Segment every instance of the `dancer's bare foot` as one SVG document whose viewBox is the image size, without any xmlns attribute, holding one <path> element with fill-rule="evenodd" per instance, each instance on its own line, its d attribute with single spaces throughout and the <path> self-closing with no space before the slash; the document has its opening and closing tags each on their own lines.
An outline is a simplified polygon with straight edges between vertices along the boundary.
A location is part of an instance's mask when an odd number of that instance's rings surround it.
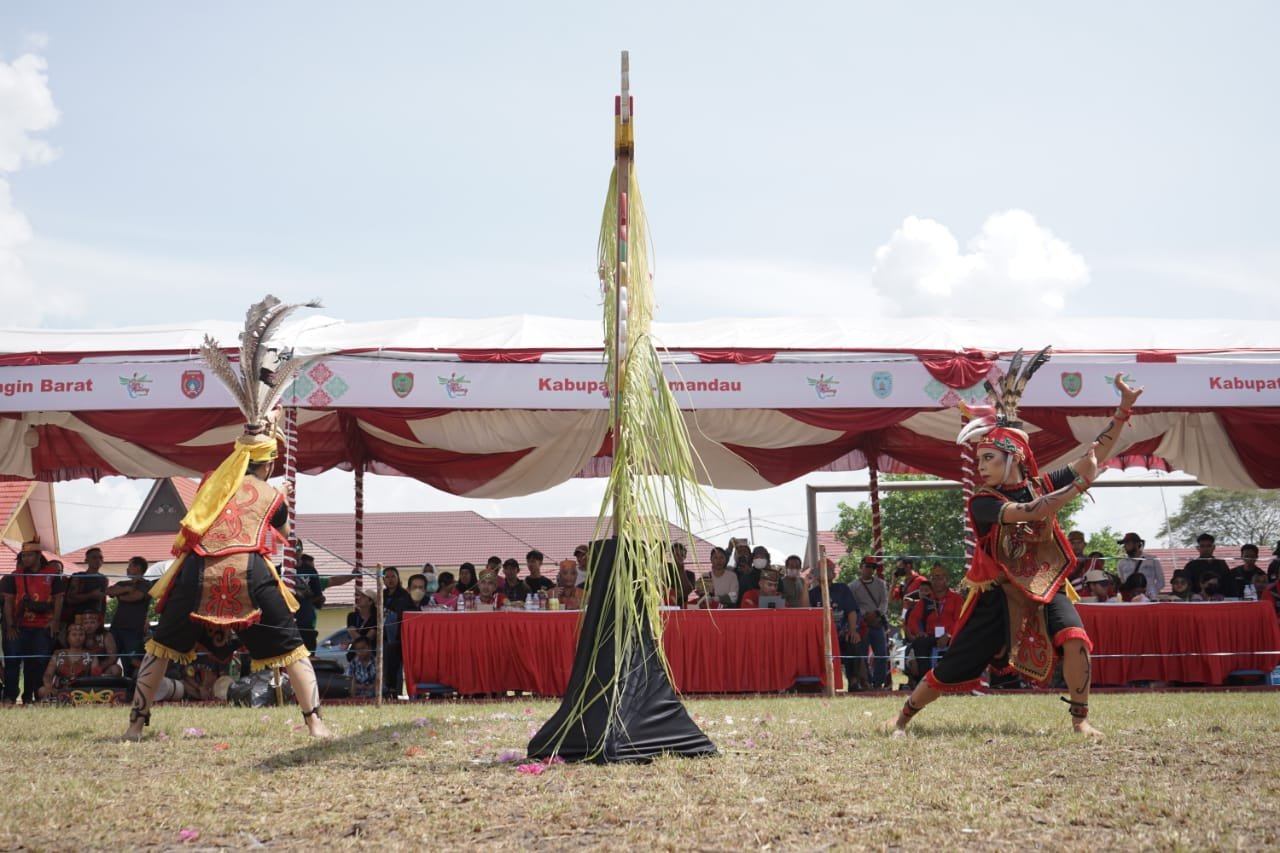
<svg viewBox="0 0 1280 853">
<path fill-rule="evenodd" d="M 128 742 L 139 742 L 142 738 L 144 727 L 150 724 L 150 711 L 144 712 L 134 708 L 130 710 L 129 721 L 129 725 L 121 740 Z"/>
<path fill-rule="evenodd" d="M 1100 730 L 1094 727 L 1086 720 L 1073 721 L 1073 729 L 1074 733 L 1085 737 L 1100 738 L 1104 736 Z"/>
<path fill-rule="evenodd" d="M 907 733 L 907 723 L 899 716 L 885 720 L 881 723 L 880 728 L 884 734 L 894 737 L 905 737 Z"/>
<path fill-rule="evenodd" d="M 304 720 L 312 737 L 320 739 L 331 739 L 335 736 L 318 714 L 314 714 L 304 716 Z"/>
</svg>

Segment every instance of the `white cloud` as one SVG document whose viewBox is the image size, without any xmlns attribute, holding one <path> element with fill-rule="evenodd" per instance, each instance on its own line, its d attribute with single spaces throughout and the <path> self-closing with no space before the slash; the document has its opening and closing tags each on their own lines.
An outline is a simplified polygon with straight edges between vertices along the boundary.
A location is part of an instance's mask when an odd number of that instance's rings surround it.
<svg viewBox="0 0 1280 853">
<path fill-rule="evenodd" d="M 0 171 L 13 172 L 28 164 L 47 163 L 56 156 L 56 150 L 46 142 L 31 135 L 51 129 L 59 120 L 59 112 L 54 104 L 46 73 L 46 62 L 42 57 L 28 53 L 9 63 L 0 62 Z"/>
<path fill-rule="evenodd" d="M 56 151 L 46 142 L 31 135 L 51 128 L 60 117 L 48 85 L 44 58 L 31 54 L 25 54 L 11 63 L 0 62 L 0 173 L 13 173 L 25 165 L 47 163 L 56 156 Z M 42 302 L 23 261 L 22 252 L 32 240 L 33 232 L 27 217 L 14 206 L 8 181 L 0 176 L 0 296 L 12 316 L 38 321 L 42 314 Z"/>
<path fill-rule="evenodd" d="M 887 242 L 877 249 L 871 279 L 873 287 L 884 299 L 890 313 L 906 316 L 979 316 L 1000 308 L 1018 315 L 1043 316 L 1061 314 L 1069 294 L 1089 283 L 1089 270 L 1083 258 L 1025 211 L 1013 210 L 991 215 L 963 251 L 951 230 L 936 221 L 909 216 Z"/>
</svg>

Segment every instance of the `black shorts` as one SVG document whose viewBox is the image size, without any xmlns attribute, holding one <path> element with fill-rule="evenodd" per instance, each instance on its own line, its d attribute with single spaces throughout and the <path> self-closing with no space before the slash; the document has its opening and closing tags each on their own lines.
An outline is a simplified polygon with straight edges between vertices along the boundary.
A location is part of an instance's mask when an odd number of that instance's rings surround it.
<svg viewBox="0 0 1280 853">
<path fill-rule="evenodd" d="M 251 602 L 262 611 L 260 622 L 246 628 L 238 629 L 236 633 L 254 661 L 273 661 L 286 656 L 303 645 L 294 615 L 281 594 L 277 579 L 263 558 L 256 554 L 250 556 L 247 569 Z M 190 662 L 197 643 L 213 650 L 226 642 L 219 632 L 191 619 L 190 615 L 199 605 L 204 558 L 193 553 L 187 556 L 169 592 L 152 640 L 183 658 L 182 662 Z"/>
<path fill-rule="evenodd" d="M 975 604 L 973 611 L 933 671 L 933 680 L 949 685 L 977 680 L 988 666 L 1006 667 L 1009 644 L 1009 621 L 1003 586 L 997 586 L 982 594 Z M 1049 635 L 1056 649 L 1060 648 L 1062 632 L 1073 629 L 1083 632 L 1083 623 L 1073 604 L 1064 592 L 1060 591 L 1044 606 Z"/>
</svg>

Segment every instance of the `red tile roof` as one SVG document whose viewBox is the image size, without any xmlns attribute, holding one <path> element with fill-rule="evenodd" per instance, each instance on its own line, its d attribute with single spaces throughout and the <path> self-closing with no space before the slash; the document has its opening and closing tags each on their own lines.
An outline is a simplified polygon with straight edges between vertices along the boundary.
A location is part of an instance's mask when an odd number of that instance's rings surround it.
<svg viewBox="0 0 1280 853">
<path fill-rule="evenodd" d="M 86 551 L 95 547 L 102 548 L 104 566 L 125 566 L 133 556 L 142 556 L 150 563 L 172 558 L 171 550 L 176 533 L 165 532 L 163 533 L 140 533 L 128 534 L 81 548 L 66 555 L 64 559 L 69 564 L 83 564 Z"/>
<path fill-rule="evenodd" d="M 34 483 L 30 481 L 0 481 L 0 532 L 6 528 L 22 505 L 31 491 Z"/>
</svg>

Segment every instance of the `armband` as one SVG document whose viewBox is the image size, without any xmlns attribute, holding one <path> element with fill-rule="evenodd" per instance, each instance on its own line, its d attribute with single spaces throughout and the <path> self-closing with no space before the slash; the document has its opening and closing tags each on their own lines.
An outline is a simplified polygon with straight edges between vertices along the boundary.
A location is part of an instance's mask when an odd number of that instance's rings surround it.
<svg viewBox="0 0 1280 853">
<path fill-rule="evenodd" d="M 1071 485 L 1083 496 L 1089 487 L 1089 483 L 1081 476 L 1077 475 Z"/>
<path fill-rule="evenodd" d="M 1130 420 L 1132 414 L 1132 410 L 1118 407 L 1113 414 L 1113 419 L 1122 424 Z"/>
</svg>

